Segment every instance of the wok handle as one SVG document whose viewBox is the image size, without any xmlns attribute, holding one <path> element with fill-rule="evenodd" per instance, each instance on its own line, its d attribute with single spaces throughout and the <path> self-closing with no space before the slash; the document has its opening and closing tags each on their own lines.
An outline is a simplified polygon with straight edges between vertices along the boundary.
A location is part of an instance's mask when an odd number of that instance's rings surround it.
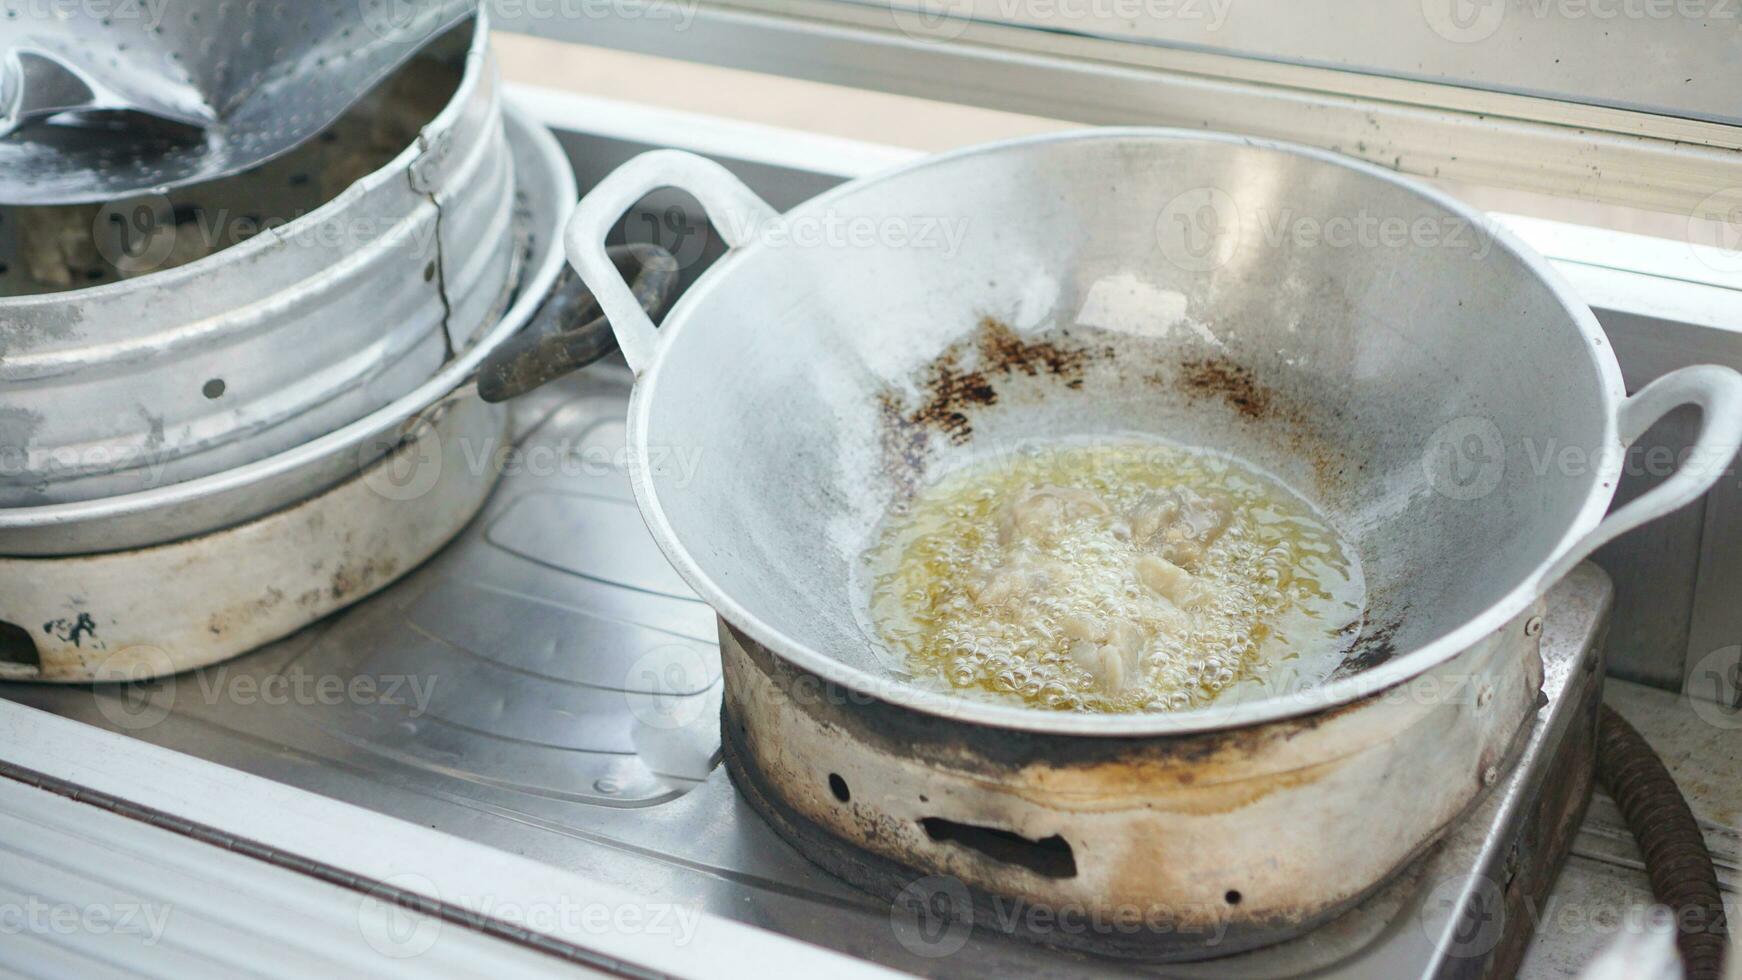
<svg viewBox="0 0 1742 980">
<path fill-rule="evenodd" d="M 659 341 L 653 321 L 641 307 L 605 249 L 606 235 L 628 209 L 652 190 L 668 187 L 684 190 L 700 201 L 712 224 L 731 248 L 741 245 L 779 217 L 778 213 L 721 165 L 698 155 L 676 150 L 656 150 L 636 156 L 609 174 L 584 196 L 566 225 L 564 240 L 567 258 L 597 301 L 615 333 L 621 353 L 638 378 L 656 361 Z"/>
<path fill-rule="evenodd" d="M 1632 529 L 1678 509 L 1700 497 L 1721 477 L 1742 446 L 1742 374 L 1720 365 L 1695 365 L 1671 372 L 1652 381 L 1622 403 L 1616 416 L 1622 447 L 1630 446 L 1667 413 L 1687 403 L 1701 406 L 1701 429 L 1686 460 L 1675 473 L 1651 490 L 1608 514 L 1599 525 L 1565 551 L 1541 578 L 1541 588 L 1550 587 L 1598 547 Z"/>
</svg>

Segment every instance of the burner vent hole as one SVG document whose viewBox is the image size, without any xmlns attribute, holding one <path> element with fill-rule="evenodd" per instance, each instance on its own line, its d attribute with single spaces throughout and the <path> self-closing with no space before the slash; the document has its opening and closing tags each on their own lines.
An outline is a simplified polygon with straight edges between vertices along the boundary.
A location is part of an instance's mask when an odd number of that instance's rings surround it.
<svg viewBox="0 0 1742 980">
<path fill-rule="evenodd" d="M 29 631 L 13 623 L 0 620 L 0 663 L 26 666 L 39 671 L 41 666 L 39 652 Z"/>
<path fill-rule="evenodd" d="M 842 777 L 835 773 L 830 773 L 828 777 L 828 784 L 833 795 L 840 803 L 846 803 L 850 801 L 851 797 L 850 789 Z"/>
<path fill-rule="evenodd" d="M 927 817 L 919 822 L 933 842 L 952 843 L 977 851 L 997 861 L 1022 867 L 1048 878 L 1061 879 L 1075 877 L 1077 872 L 1072 849 L 1068 842 L 1057 834 L 1038 841 L 1004 830 L 959 823 L 936 817 Z"/>
<path fill-rule="evenodd" d="M 1228 905 L 1232 906 L 1236 906 L 1240 904 L 1243 898 L 1242 894 L 1237 890 L 1229 890 L 1225 895 L 1225 900 Z"/>
</svg>

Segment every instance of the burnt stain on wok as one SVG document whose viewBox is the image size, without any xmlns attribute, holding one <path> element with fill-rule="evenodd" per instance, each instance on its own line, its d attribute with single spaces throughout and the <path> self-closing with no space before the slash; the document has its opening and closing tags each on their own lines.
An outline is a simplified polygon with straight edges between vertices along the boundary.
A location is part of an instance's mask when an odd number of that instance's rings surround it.
<svg viewBox="0 0 1742 980">
<path fill-rule="evenodd" d="M 1350 422 L 1346 405 L 1322 400 L 1308 407 L 1300 398 L 1264 381 L 1253 367 L 1219 353 L 1185 360 L 1177 366 L 1177 374 L 1151 374 L 1147 380 L 1156 385 L 1177 387 L 1191 401 L 1218 400 L 1245 421 L 1264 426 L 1279 449 L 1306 462 L 1312 468 L 1315 486 L 1322 496 L 1342 488 L 1352 473 L 1367 470 L 1367 454 L 1354 450 L 1348 435 L 1357 428 Z"/>
<path fill-rule="evenodd" d="M 938 437 L 957 447 L 971 442 L 974 432 L 973 411 L 1001 403 L 1000 383 L 1013 378 L 1056 379 L 1060 384 L 1038 388 L 1041 398 L 1086 390 L 1090 365 L 1104 364 L 1122 377 L 1175 393 L 1188 402 L 1218 402 L 1242 421 L 1260 429 L 1279 452 L 1307 463 L 1318 499 L 1342 491 L 1353 473 L 1367 469 L 1366 455 L 1350 443 L 1348 409 L 1332 401 L 1303 402 L 1296 387 L 1271 384 L 1258 369 L 1219 350 L 1159 351 L 1137 347 L 1121 359 L 1112 344 L 1073 344 L 1068 327 L 1049 332 L 1045 339 L 1023 339 L 998 317 L 981 316 L 972 332 L 933 359 L 923 373 L 916 406 L 910 394 L 891 388 L 878 395 L 884 468 L 893 478 L 900 498 L 913 495 L 923 482 Z M 1345 677 L 1383 664 L 1399 653 L 1393 638 L 1401 622 L 1374 623 L 1363 618 L 1352 627 L 1357 630 L 1332 678 Z"/>
<path fill-rule="evenodd" d="M 1084 368 L 1092 353 L 1089 349 L 1073 349 L 1048 341 L 1025 341 L 1018 337 L 1006 323 L 991 317 L 982 317 L 973 338 L 979 352 L 983 370 L 1002 375 L 1010 375 L 1019 371 L 1030 377 L 1038 377 L 1044 374 L 1059 377 L 1069 386 L 1080 387 Z M 1113 349 L 1107 348 L 1100 353 L 1110 356 Z"/>
<path fill-rule="evenodd" d="M 1194 398 L 1216 397 L 1225 402 L 1245 418 L 1256 420 L 1270 419 L 1278 414 L 1278 400 L 1273 389 L 1258 382 L 1250 368 L 1219 355 L 1183 364 L 1181 381 L 1186 392 Z"/>
<path fill-rule="evenodd" d="M 1016 376 L 1057 378 L 1064 389 L 1079 390 L 1084 386 L 1084 370 L 1092 358 L 1113 356 L 1113 348 L 1074 347 L 1060 340 L 1024 340 L 1005 322 L 993 316 L 982 316 L 969 336 L 946 349 L 930 363 L 920 383 L 918 404 L 911 407 L 899 391 L 887 390 L 878 395 L 882 424 L 882 448 L 888 470 L 899 475 L 904 490 L 912 491 L 922 475 L 934 436 L 941 436 L 953 445 L 966 445 L 973 436 L 972 410 L 999 403 L 998 381 Z M 1069 330 L 1060 330 L 1061 337 L 1068 337 Z"/>
<path fill-rule="evenodd" d="M 1077 343 L 1069 328 L 1059 328 L 1044 339 L 1024 339 L 998 317 L 981 316 L 972 332 L 930 361 L 919 379 L 917 400 L 908 392 L 891 388 L 878 394 L 882 450 L 887 470 L 896 475 L 904 492 L 911 492 L 922 480 L 931 451 L 939 438 L 956 447 L 972 441 L 975 411 L 1001 403 L 1001 383 L 1016 378 L 1056 380 L 1056 387 L 1040 389 L 1042 396 L 1052 391 L 1082 392 L 1088 388 L 1088 369 L 1099 362 L 1129 371 L 1119 360 L 1118 348 L 1110 344 Z M 1223 403 L 1245 421 L 1273 426 L 1293 450 L 1306 456 L 1324 483 L 1341 476 L 1349 457 L 1326 440 L 1309 437 L 1314 413 L 1306 411 L 1274 386 L 1264 382 L 1253 368 L 1220 352 L 1208 354 L 1199 351 L 1179 360 L 1177 351 L 1160 370 L 1140 352 L 1136 361 L 1148 360 L 1149 367 L 1141 380 L 1159 388 L 1172 389 L 1190 401 L 1215 400 Z"/>
<path fill-rule="evenodd" d="M 1331 676 L 1333 680 L 1348 677 L 1376 667 L 1392 659 L 1398 652 L 1394 634 L 1402 627 L 1401 613 L 1399 617 L 1383 623 L 1366 623 L 1350 647 L 1344 658 Z"/>
</svg>

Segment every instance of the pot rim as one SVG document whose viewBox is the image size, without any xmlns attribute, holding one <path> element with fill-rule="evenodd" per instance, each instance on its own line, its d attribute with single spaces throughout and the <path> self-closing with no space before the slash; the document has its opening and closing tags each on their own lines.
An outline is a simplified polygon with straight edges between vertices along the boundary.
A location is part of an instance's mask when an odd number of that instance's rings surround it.
<svg viewBox="0 0 1742 980">
<path fill-rule="evenodd" d="M 474 92 L 485 83 L 483 67 L 490 55 L 487 13 L 482 8 L 461 23 L 471 22 L 474 34 L 468 41 L 461 77 L 446 105 L 422 127 L 411 143 L 378 169 L 364 175 L 328 201 L 283 225 L 278 234 L 260 234 L 180 266 L 86 288 L 0 298 L 0 313 L 21 315 L 35 308 L 56 309 L 72 301 L 85 301 L 133 292 L 146 287 L 171 287 L 194 284 L 219 264 L 235 264 L 259 253 L 289 248 L 287 241 L 348 212 L 357 202 L 382 185 L 401 178 L 426 151 L 426 139 L 453 129 Z"/>
<path fill-rule="evenodd" d="M 856 668 L 797 642 L 749 612 L 704 572 L 675 533 L 662 507 L 648 468 L 647 438 L 650 409 L 658 395 L 664 349 L 679 341 L 733 265 L 748 261 L 767 246 L 756 242 L 732 250 L 673 306 L 655 335 L 656 351 L 631 392 L 627 430 L 632 488 L 644 519 L 657 544 L 682 577 L 724 619 L 775 654 L 824 679 L 902 707 L 964 723 L 1058 735 L 1132 737 L 1179 735 L 1263 724 L 1325 711 L 1401 684 L 1446 661 L 1511 623 L 1554 583 L 1541 581 L 1544 573 L 1603 521 L 1624 462 L 1619 453 L 1604 453 L 1577 514 L 1534 569 L 1483 612 L 1432 641 L 1364 671 L 1306 690 L 1220 708 L 1213 704 L 1183 712 L 1099 714 L 1067 713 L 981 702 L 924 689 L 908 681 Z M 1280 141 L 1213 132 L 1157 127 L 1109 127 L 1027 136 L 959 149 L 849 181 L 792 208 L 789 217 L 825 207 L 866 187 L 951 162 L 1035 144 L 1081 140 L 1135 139 L 1236 144 L 1295 155 L 1355 170 L 1423 198 L 1492 233 L 1496 245 L 1518 259 L 1547 285 L 1582 336 L 1600 391 L 1604 446 L 1620 446 L 1617 412 L 1626 395 L 1622 374 L 1595 316 L 1543 257 L 1476 209 L 1439 190 L 1370 163 L 1328 151 Z"/>
<path fill-rule="evenodd" d="M 550 194 L 563 208 L 536 232 L 549 237 L 549 247 L 522 271 L 512 304 L 475 342 L 446 362 L 436 374 L 393 402 L 334 431 L 268 457 L 208 475 L 122 495 L 20 508 L 0 508 L 0 546 L 7 532 L 49 530 L 159 512 L 216 495 L 241 492 L 277 478 L 286 477 L 336 455 L 354 451 L 449 396 L 472 376 L 481 362 L 506 339 L 519 331 L 543 303 L 565 263 L 559 233 L 578 195 L 573 172 L 555 135 L 505 93 L 502 108 L 504 125 L 524 136 L 535 157 L 526 164 L 552 183 Z"/>
</svg>

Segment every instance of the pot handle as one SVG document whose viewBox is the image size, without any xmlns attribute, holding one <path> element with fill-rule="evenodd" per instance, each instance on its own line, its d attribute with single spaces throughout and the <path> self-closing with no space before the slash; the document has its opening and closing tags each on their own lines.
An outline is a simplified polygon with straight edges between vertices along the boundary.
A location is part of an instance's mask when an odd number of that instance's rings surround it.
<svg viewBox="0 0 1742 980">
<path fill-rule="evenodd" d="M 597 315 L 600 306 L 569 266 L 564 266 L 541 307 L 521 331 L 505 341 L 481 362 L 477 374 L 478 394 L 484 401 L 494 403 L 509 400 L 600 359 L 618 348 L 606 317 Z M 622 275 L 633 273 L 631 290 L 639 307 L 649 316 L 658 314 L 676 291 L 679 269 L 675 258 L 661 246 L 639 243 L 607 248 L 607 255 Z"/>
<path fill-rule="evenodd" d="M 1596 527 L 1566 550 L 1540 579 L 1542 590 L 1550 587 L 1597 548 L 1624 533 L 1678 509 L 1699 498 L 1719 479 L 1742 446 L 1742 374 L 1720 365 L 1694 365 L 1658 377 L 1623 402 L 1616 415 L 1622 447 L 1629 447 L 1668 412 L 1688 403 L 1701 406 L 1701 428 L 1688 457 L 1674 474 L 1651 490 L 1608 514 Z"/>
<path fill-rule="evenodd" d="M 598 302 L 615 334 L 622 354 L 637 378 L 655 362 L 658 339 L 652 319 L 641 307 L 606 251 L 605 237 L 630 206 L 655 189 L 670 187 L 688 192 L 700 202 L 712 223 L 730 248 L 739 246 L 780 215 L 721 165 L 698 155 L 678 150 L 655 150 L 638 155 L 615 169 L 583 197 L 568 222 L 563 236 L 568 260 Z"/>
</svg>

